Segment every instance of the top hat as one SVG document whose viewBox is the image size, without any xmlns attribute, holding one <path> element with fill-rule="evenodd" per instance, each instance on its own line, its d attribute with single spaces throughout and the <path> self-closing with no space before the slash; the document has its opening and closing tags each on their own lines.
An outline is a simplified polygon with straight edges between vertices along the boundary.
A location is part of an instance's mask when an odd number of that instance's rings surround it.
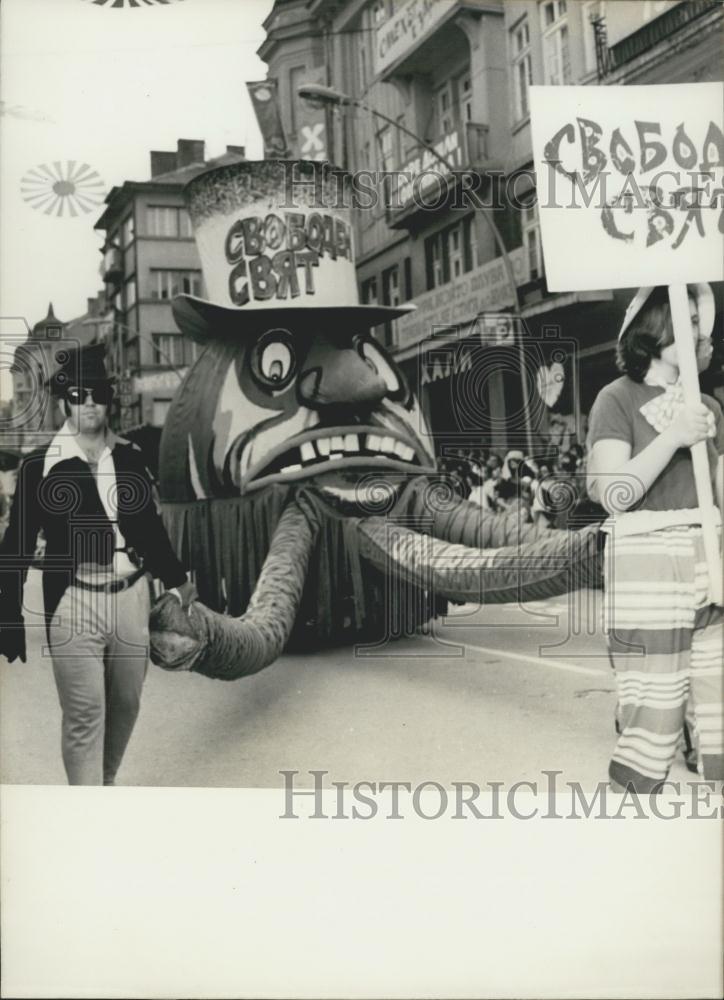
<svg viewBox="0 0 724 1000">
<path fill-rule="evenodd" d="M 701 337 L 708 337 L 713 330 L 715 315 L 715 305 L 713 293 L 711 287 L 708 283 L 695 283 L 687 286 L 692 293 L 696 303 L 699 316 L 699 328 Z M 639 289 L 627 307 L 618 336 L 619 341 L 654 290 L 654 286 L 647 286 Z"/>
<path fill-rule="evenodd" d="M 412 305 L 393 307 L 359 304 L 354 260 L 350 175 L 325 162 L 277 160 L 244 161 L 205 171 L 189 182 L 184 192 L 199 252 L 208 296 L 179 295 L 173 302 L 174 318 L 182 331 L 198 341 L 227 332 L 245 333 L 302 321 L 318 326 L 331 324 L 369 328 L 396 318 L 414 309 Z"/>
<path fill-rule="evenodd" d="M 105 364 L 105 345 L 101 344 L 94 345 L 66 348 L 57 351 L 55 357 L 60 366 L 53 374 L 47 382 L 53 395 L 62 396 L 69 386 L 78 386 L 111 385 L 112 381 L 107 372 Z"/>
</svg>

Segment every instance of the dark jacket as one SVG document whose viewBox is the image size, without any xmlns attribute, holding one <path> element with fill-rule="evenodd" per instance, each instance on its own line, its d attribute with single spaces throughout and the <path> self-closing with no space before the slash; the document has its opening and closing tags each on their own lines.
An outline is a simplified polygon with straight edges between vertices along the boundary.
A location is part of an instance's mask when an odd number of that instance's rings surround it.
<svg viewBox="0 0 724 1000">
<path fill-rule="evenodd" d="M 102 565 L 111 565 L 117 538 L 103 505 L 94 476 L 87 462 L 76 455 L 56 461 L 44 476 L 46 456 L 52 444 L 28 455 L 20 465 L 9 525 L 0 547 L 0 627 L 22 624 L 22 591 L 28 568 L 33 561 L 39 529 L 43 530 L 46 542 L 43 570 L 43 587 L 46 617 L 50 618 L 73 578 L 77 564 L 89 561 Z M 143 560 L 144 568 L 168 588 L 181 585 L 186 579 L 185 570 L 173 550 L 155 504 L 152 483 L 139 448 L 123 439 L 114 437 L 111 452 L 116 475 L 118 526 L 128 548 L 134 550 Z"/>
</svg>

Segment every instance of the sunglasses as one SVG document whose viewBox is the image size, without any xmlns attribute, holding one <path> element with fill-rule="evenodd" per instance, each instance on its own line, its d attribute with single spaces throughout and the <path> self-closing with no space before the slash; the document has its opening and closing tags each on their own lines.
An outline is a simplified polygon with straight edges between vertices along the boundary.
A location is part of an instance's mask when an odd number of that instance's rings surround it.
<svg viewBox="0 0 724 1000">
<path fill-rule="evenodd" d="M 83 387 L 71 386 L 65 390 L 65 399 L 72 405 L 81 405 L 87 401 L 89 395 L 94 403 L 101 405 L 107 405 L 111 402 L 113 395 L 112 387 L 105 385 Z"/>
</svg>

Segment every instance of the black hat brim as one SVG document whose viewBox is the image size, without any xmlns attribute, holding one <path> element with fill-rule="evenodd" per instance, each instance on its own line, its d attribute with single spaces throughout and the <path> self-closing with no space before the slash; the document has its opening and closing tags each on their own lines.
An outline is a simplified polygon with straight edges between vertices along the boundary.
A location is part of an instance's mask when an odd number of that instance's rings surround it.
<svg viewBox="0 0 724 1000">
<path fill-rule="evenodd" d="M 180 330 L 197 342 L 203 343 L 212 338 L 224 336 L 241 338 L 275 328 L 290 329 L 292 333 L 295 325 L 304 325 L 308 328 L 310 324 L 324 328 L 334 327 L 352 330 L 368 329 L 394 320 L 415 311 L 415 305 L 388 306 L 370 305 L 338 306 L 308 306 L 259 309 L 228 308 L 194 296 L 182 295 L 174 299 L 172 305 L 174 318 Z"/>
</svg>

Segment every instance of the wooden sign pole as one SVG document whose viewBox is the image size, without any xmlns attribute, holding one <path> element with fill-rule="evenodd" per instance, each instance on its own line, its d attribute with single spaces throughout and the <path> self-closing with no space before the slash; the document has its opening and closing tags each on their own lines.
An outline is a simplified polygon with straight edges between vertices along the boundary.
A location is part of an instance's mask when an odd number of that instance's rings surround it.
<svg viewBox="0 0 724 1000">
<path fill-rule="evenodd" d="M 716 511 L 712 490 L 706 442 L 702 440 L 691 448 L 692 462 L 698 503 L 701 513 L 702 532 L 709 576 L 711 602 L 721 606 L 724 571 L 716 522 Z M 686 284 L 669 285 L 669 296 L 679 369 L 685 402 L 690 405 L 700 402 L 700 391 L 693 333 Z"/>
</svg>

